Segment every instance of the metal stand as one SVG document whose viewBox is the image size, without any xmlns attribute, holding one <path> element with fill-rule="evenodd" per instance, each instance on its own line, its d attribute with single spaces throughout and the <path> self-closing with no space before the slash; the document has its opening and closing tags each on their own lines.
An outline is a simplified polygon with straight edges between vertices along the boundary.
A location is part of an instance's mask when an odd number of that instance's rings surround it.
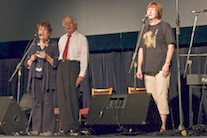
<svg viewBox="0 0 207 138">
<path fill-rule="evenodd" d="M 179 110 L 180 124 L 178 128 L 179 131 L 181 131 L 185 129 L 184 125 L 183 124 L 183 112 L 182 108 L 181 93 L 181 89 L 180 74 L 180 65 L 179 50 L 179 42 L 180 28 L 179 24 L 180 24 L 179 16 L 178 7 L 178 0 L 176 0 L 176 10 L 177 14 L 176 27 L 176 35 L 177 51 L 177 59 L 178 75 L 178 88 L 179 104 Z"/>
<path fill-rule="evenodd" d="M 19 103 L 20 92 L 20 88 L 21 76 L 21 71 L 22 67 L 21 67 L 23 62 L 27 55 L 31 47 L 36 40 L 38 35 L 35 34 L 35 37 L 32 42 L 30 46 L 27 50 L 23 56 L 21 60 L 16 67 L 16 68 L 9 80 L 10 83 L 16 73 L 18 70 L 18 86 L 17 99 L 17 103 Z M 29 44 L 30 43 L 28 43 L 27 48 Z"/>
<path fill-rule="evenodd" d="M 140 43 L 143 32 L 143 31 L 145 24 L 145 23 L 147 16 L 145 16 L 142 20 L 143 24 L 140 32 L 138 35 L 138 41 L 137 42 L 135 51 L 133 55 L 132 60 L 128 74 L 129 72 L 129 75 L 133 66 L 134 66 L 134 89 L 136 92 L 136 71 L 137 63 L 135 62 L 137 55 L 138 50 Z"/>
<path fill-rule="evenodd" d="M 194 21 L 193 30 L 192 31 L 190 44 L 189 48 L 186 62 L 185 66 L 184 75 L 183 77 L 184 79 L 186 75 L 188 62 L 190 55 L 193 42 L 193 40 L 195 32 L 196 25 L 197 21 L 198 13 L 196 13 L 195 20 Z"/>
<path fill-rule="evenodd" d="M 187 85 L 189 85 L 189 127 L 193 127 L 193 119 L 194 115 L 192 107 L 192 93 L 193 95 L 192 90 L 194 88 L 202 88 L 202 98 L 200 102 L 200 104 L 198 116 L 198 124 L 200 124 L 200 119 L 202 108 L 203 99 L 204 89 L 206 89 L 207 87 L 206 87 L 204 82 L 202 82 L 203 85 L 202 86 L 198 86 L 201 85 L 201 79 L 203 77 L 205 76 L 206 79 L 206 71 L 205 73 L 206 67 L 204 70 L 204 74 L 191 74 L 191 70 L 192 62 L 191 60 L 187 60 L 187 66 L 185 67 L 189 66 L 189 74 L 187 74 Z M 205 54 L 180 54 L 180 56 L 198 57 L 196 56 L 201 57 L 202 57 L 202 56 L 207 58 L 207 53 L 203 53 Z M 206 66 L 206 64 L 207 60 L 205 63 L 205 68 Z M 192 76 L 196 76 L 196 80 L 195 77 Z M 202 76 L 202 77 L 198 77 L 201 76 Z"/>
<path fill-rule="evenodd" d="M 134 91 L 136 94 L 136 76 L 137 64 L 138 63 L 134 62 Z"/>
</svg>

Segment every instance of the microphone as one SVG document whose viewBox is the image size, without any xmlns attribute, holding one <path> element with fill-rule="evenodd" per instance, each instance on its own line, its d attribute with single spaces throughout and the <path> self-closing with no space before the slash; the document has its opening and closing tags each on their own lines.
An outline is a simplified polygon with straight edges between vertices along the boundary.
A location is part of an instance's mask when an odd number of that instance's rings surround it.
<svg viewBox="0 0 207 138">
<path fill-rule="evenodd" d="M 204 10 L 193 10 L 192 13 L 196 13 L 207 12 L 207 9 L 202 9 Z"/>
<path fill-rule="evenodd" d="M 146 22 L 145 21 L 148 17 L 147 13 L 144 18 L 143 17 L 142 22 Z"/>
<path fill-rule="evenodd" d="M 38 33 L 40 34 L 34 34 L 35 37 L 42 36 L 42 33 Z"/>
<path fill-rule="evenodd" d="M 40 34 L 34 34 L 34 36 L 42 36 L 42 33 L 38 33 Z"/>
</svg>

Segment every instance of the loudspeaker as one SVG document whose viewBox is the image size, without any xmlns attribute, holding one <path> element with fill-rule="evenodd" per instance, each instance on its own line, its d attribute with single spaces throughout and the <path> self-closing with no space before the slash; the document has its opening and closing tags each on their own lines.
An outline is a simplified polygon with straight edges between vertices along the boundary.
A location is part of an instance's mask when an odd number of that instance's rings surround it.
<svg viewBox="0 0 207 138">
<path fill-rule="evenodd" d="M 25 114 L 21 109 L 19 105 L 17 104 L 15 99 L 11 96 L 2 96 L 4 97 L 0 97 L 0 133 L 2 133 L 6 135 L 11 135 L 17 132 L 24 131 L 26 131 L 25 130 L 27 126 L 28 120 Z"/>
<path fill-rule="evenodd" d="M 89 112 L 86 118 L 86 125 L 119 125 L 159 125 L 161 124 L 160 119 L 160 117 L 156 106 L 151 94 L 147 93 L 134 93 L 136 94 L 115 95 L 97 95 L 93 97 L 92 98 L 89 109 Z"/>
</svg>

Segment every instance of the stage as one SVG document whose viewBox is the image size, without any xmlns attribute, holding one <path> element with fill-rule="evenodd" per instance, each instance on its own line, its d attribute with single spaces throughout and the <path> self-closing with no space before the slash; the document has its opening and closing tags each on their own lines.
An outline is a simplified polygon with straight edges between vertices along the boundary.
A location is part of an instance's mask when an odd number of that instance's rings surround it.
<svg viewBox="0 0 207 138">
<path fill-rule="evenodd" d="M 101 138 L 118 137 L 127 138 L 146 137 L 181 137 L 185 136 L 192 137 L 206 137 L 207 135 L 207 129 L 206 125 L 201 124 L 199 125 L 194 125 L 194 126 L 190 128 L 186 128 L 186 130 L 179 131 L 181 130 L 175 129 L 168 130 L 165 132 L 148 132 L 144 130 L 139 131 L 137 130 L 133 130 L 131 129 L 120 132 L 116 131 L 117 132 L 110 132 L 106 130 L 103 131 L 95 134 L 95 130 L 89 129 L 82 130 L 82 134 L 78 136 L 76 136 L 62 135 L 58 133 L 54 133 L 54 136 L 44 136 L 44 133 L 39 133 L 41 134 L 37 136 L 35 135 L 29 135 L 25 133 L 16 133 L 13 135 L 8 135 L 0 134 L 0 137 L 13 138 L 13 137 L 26 138 L 36 137 L 40 138 L 45 137 L 57 137 L 55 138 L 64 137 L 73 137 L 92 138 L 97 138 L 95 137 Z M 103 132 L 106 131 L 105 133 Z"/>
</svg>

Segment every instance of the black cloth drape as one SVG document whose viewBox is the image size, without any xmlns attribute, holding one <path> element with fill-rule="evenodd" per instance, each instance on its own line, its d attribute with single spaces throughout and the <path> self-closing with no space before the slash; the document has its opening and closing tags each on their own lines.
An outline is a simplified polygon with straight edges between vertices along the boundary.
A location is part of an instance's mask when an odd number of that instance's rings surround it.
<svg viewBox="0 0 207 138">
<path fill-rule="evenodd" d="M 133 68 L 131 73 L 129 75 L 128 73 L 134 51 L 123 51 L 117 52 L 114 51 L 101 53 L 91 53 L 89 56 L 89 64 L 86 76 L 81 86 L 82 95 L 83 107 L 89 107 L 90 103 L 91 92 L 91 88 L 106 88 L 113 87 L 113 94 L 127 94 L 127 87 L 133 86 L 134 77 L 134 73 Z M 11 82 L 8 81 L 14 71 L 16 66 L 20 60 L 18 57 L 14 59 L 0 59 L 0 96 L 14 96 L 14 98 L 17 98 L 17 73 Z M 177 78 L 177 69 L 176 48 L 175 50 L 172 62 L 173 73 L 172 71 L 169 93 L 170 104 L 172 108 L 173 116 L 174 114 L 175 125 L 179 126 L 179 112 L 178 101 Z M 181 73 L 182 101 L 184 116 L 184 124 L 188 126 L 188 110 L 189 106 L 188 102 L 189 89 L 187 84 L 186 86 L 186 79 L 182 78 L 186 61 L 186 57 L 180 57 Z M 193 63 L 192 66 L 192 74 L 200 74 L 204 73 L 204 65 L 206 58 L 205 56 L 201 57 L 190 57 Z M 200 89 L 193 89 L 193 108 L 195 116 L 198 114 L 198 110 L 201 94 Z M 20 98 L 26 91 L 26 86 L 28 70 L 24 67 L 22 67 L 22 71 L 20 87 Z M 191 53 L 191 54 L 195 53 L 198 54 L 207 53 L 207 49 L 206 46 L 201 46 L 199 47 L 193 47 Z M 203 101 L 204 120 L 207 112 L 207 99 Z M 189 48 L 180 48 L 180 54 L 187 54 Z M 137 80 L 137 87 L 144 87 L 144 81 Z M 206 92 L 204 92 L 204 99 L 207 98 Z"/>
</svg>

